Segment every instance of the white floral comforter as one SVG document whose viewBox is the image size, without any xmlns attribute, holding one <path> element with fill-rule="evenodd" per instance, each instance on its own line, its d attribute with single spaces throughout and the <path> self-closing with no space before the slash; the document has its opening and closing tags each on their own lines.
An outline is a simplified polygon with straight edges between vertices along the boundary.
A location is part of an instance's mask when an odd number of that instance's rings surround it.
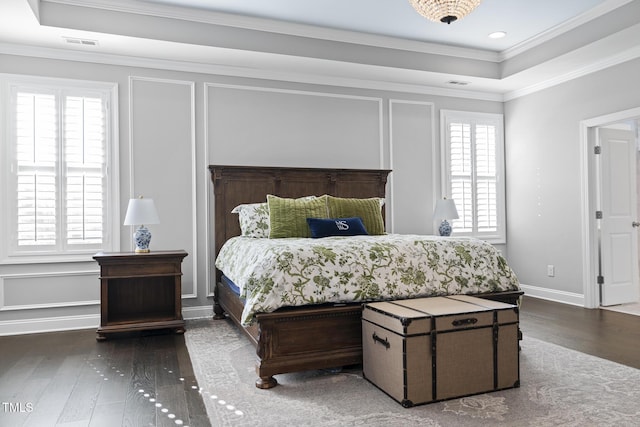
<svg viewBox="0 0 640 427">
<path fill-rule="evenodd" d="M 476 294 L 519 289 L 517 277 L 497 250 L 485 241 L 467 238 L 388 234 L 379 236 L 330 237 L 321 239 L 299 238 L 276 239 L 241 237 L 230 238 L 222 247 L 216 259 L 216 267 L 240 288 L 240 296 L 246 300 L 241 321 L 246 325 L 251 323 L 256 313 L 273 311 L 281 307 L 326 303 L 337 303 L 458 294 Z"/>
</svg>

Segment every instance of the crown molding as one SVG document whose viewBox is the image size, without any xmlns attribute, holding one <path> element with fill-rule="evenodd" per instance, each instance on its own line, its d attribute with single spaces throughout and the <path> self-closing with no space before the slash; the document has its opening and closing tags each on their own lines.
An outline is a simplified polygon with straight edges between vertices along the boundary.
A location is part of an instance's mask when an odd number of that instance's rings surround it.
<svg viewBox="0 0 640 427">
<path fill-rule="evenodd" d="M 589 64 L 589 65 L 555 77 L 533 85 L 509 92 L 504 94 L 503 99 L 505 102 L 527 95 L 532 94 L 587 75 L 627 62 L 636 59 L 640 56 L 640 45 L 606 58 L 600 61 Z"/>
<path fill-rule="evenodd" d="M 311 74 L 304 72 L 273 70 L 257 68 L 160 59 L 144 58 L 113 54 L 109 54 L 13 44 L 0 43 L 0 54 L 33 57 L 45 59 L 59 60 L 146 68 L 162 70 L 188 72 L 244 78 L 262 79 L 319 85 L 329 85 L 343 87 L 374 90 L 383 90 L 428 95 L 463 98 L 501 102 L 503 98 L 501 94 L 488 92 L 442 88 L 432 86 L 372 79 L 365 79 L 336 75 Z M 392 75 L 392 71 L 387 70 L 385 75 Z M 302 64 L 307 58 L 299 58 Z M 340 62 L 336 63 L 339 72 Z"/>
<path fill-rule="evenodd" d="M 548 30 L 513 47 L 505 50 L 499 53 L 499 63 L 507 60 L 550 41 L 559 36 L 583 25 L 631 2 L 635 0 L 608 0 L 586 12 Z"/>
<path fill-rule="evenodd" d="M 50 59 L 145 68 L 246 78 L 265 79 L 298 83 L 325 85 L 375 90 L 385 90 L 426 95 L 440 96 L 504 102 L 541 91 L 640 57 L 640 45 L 586 66 L 525 87 L 504 93 L 454 89 L 374 79 L 364 79 L 334 75 L 311 74 L 303 72 L 261 69 L 257 68 L 172 60 L 146 58 L 63 49 L 4 43 L 0 43 L 0 54 Z M 340 63 L 336 62 L 338 68 L 333 70 L 339 72 Z M 302 63 L 309 59 L 299 58 Z"/>
<path fill-rule="evenodd" d="M 338 42 L 356 44 L 415 52 L 440 55 L 466 59 L 478 60 L 497 63 L 501 60 L 498 52 L 432 43 L 380 35 L 301 24 L 256 17 L 238 15 L 198 9 L 197 10 L 167 5 L 125 1 L 126 0 L 40 0 L 46 2 L 79 7 L 86 7 L 111 11 L 173 19 L 266 32 Z"/>
</svg>

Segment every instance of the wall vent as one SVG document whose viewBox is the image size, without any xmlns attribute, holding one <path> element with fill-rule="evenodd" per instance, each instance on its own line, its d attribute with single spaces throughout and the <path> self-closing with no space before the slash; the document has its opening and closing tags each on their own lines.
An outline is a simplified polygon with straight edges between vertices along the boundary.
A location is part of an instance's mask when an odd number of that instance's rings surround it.
<svg viewBox="0 0 640 427">
<path fill-rule="evenodd" d="M 98 46 L 98 41 L 96 40 L 78 38 L 70 37 L 63 37 L 66 43 L 70 44 L 88 46 Z"/>
</svg>

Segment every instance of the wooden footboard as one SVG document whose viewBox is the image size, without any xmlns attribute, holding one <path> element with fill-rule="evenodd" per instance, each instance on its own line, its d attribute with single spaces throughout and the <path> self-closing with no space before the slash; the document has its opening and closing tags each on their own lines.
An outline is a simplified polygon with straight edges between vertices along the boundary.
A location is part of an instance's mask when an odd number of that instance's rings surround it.
<svg viewBox="0 0 640 427">
<path fill-rule="evenodd" d="M 362 305 L 358 303 L 343 305 L 328 305 L 286 308 L 270 313 L 258 314 L 253 325 L 249 327 L 243 327 L 240 323 L 242 311 L 242 301 L 225 286 L 218 282 L 215 307 L 216 318 L 225 318 L 224 313 L 247 335 L 256 348 L 257 359 L 256 366 L 257 379 L 255 387 L 267 389 L 278 385 L 274 375 L 291 372 L 347 366 L 362 363 L 362 342 L 361 321 Z M 523 292 L 515 291 L 476 296 L 508 303 L 516 304 Z"/>
<path fill-rule="evenodd" d="M 243 327 L 240 322 L 242 311 L 242 301 L 225 286 L 218 282 L 216 292 L 214 310 L 216 319 L 226 318 L 225 314 L 239 327 L 255 346 L 257 355 L 256 370 L 258 377 L 255 385 L 259 388 L 271 388 L 278 384 L 273 375 L 285 373 L 358 364 L 362 361 L 361 324 L 361 304 L 337 305 L 285 308 L 272 313 L 259 313 L 254 323 L 248 327 Z"/>
</svg>

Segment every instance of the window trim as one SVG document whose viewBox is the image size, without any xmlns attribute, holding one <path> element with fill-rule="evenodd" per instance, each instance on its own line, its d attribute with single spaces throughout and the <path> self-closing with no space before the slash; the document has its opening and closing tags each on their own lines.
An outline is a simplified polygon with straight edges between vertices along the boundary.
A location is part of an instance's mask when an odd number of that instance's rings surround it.
<svg viewBox="0 0 640 427">
<path fill-rule="evenodd" d="M 454 235 L 459 236 L 475 237 L 493 244 L 506 244 L 506 196 L 505 173 L 506 169 L 505 162 L 504 121 L 504 114 L 475 112 L 452 110 L 441 110 L 440 114 L 441 184 L 441 197 L 448 197 L 451 193 L 450 154 L 450 146 L 449 123 L 453 121 L 475 124 L 490 124 L 496 126 L 496 170 L 497 228 L 496 232 L 472 232 L 468 233 L 458 232 L 454 229 Z M 478 219 L 474 218 L 474 225 Z"/>
<path fill-rule="evenodd" d="M 105 225 L 105 238 L 100 249 L 91 248 L 61 252 L 54 252 L 34 250 L 21 252 L 12 250 L 15 231 L 10 227 L 13 223 L 10 217 L 11 211 L 6 207 L 0 211 L 0 228 L 6 237 L 0 245 L 0 264 L 17 264 L 90 261 L 97 251 L 112 251 L 120 247 L 119 204 L 119 167 L 118 95 L 118 84 L 114 83 L 22 75 L 0 74 L 0 121 L 3 125 L 4 132 L 0 132 L 0 151 L 2 168 L 5 172 L 0 174 L 0 196 L 6 201 L 13 190 L 12 184 L 14 174 L 11 170 L 13 162 L 9 154 L 14 150 L 10 147 L 12 137 L 10 123 L 12 103 L 11 95 L 15 87 L 29 87 L 58 91 L 63 90 L 79 90 L 98 93 L 104 96 L 106 106 L 105 123 L 105 136 L 107 143 L 106 156 Z"/>
</svg>

